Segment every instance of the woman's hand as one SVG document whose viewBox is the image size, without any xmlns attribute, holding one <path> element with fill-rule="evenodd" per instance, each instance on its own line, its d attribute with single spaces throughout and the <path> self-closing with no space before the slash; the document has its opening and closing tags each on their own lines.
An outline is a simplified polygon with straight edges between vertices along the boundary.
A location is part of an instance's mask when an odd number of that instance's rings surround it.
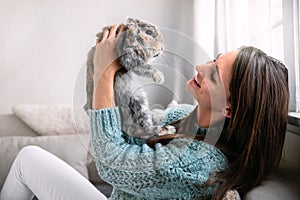
<svg viewBox="0 0 300 200">
<path fill-rule="evenodd" d="M 115 47 L 118 40 L 121 34 L 124 30 L 124 25 L 121 25 L 120 29 L 118 33 L 117 32 L 118 25 L 113 24 L 110 29 L 106 28 L 103 32 L 103 36 L 101 41 L 97 40 L 94 57 L 94 74 L 93 78 L 94 82 L 93 109 L 98 109 L 112 107 L 114 106 L 114 89 L 113 91 L 114 77 L 115 73 L 122 67 L 118 65 L 117 58 L 117 53 Z"/>
<path fill-rule="evenodd" d="M 117 42 L 121 34 L 124 30 L 124 25 L 121 25 L 120 30 L 117 35 L 117 30 L 118 26 L 117 24 L 113 24 L 110 29 L 106 28 L 104 29 L 103 34 L 101 41 L 97 40 L 96 44 L 94 57 L 93 61 L 94 65 L 94 82 L 97 86 L 97 82 L 103 77 L 106 78 L 110 77 L 114 77 L 115 72 L 122 68 L 118 65 L 117 60 L 117 55 L 118 57 L 115 47 Z"/>
</svg>

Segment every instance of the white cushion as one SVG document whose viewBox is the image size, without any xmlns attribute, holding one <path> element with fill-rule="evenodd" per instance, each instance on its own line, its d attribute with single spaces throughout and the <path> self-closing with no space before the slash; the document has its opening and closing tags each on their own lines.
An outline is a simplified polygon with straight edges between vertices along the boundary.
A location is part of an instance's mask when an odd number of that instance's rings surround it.
<svg viewBox="0 0 300 200">
<path fill-rule="evenodd" d="M 88 114 L 81 108 L 74 108 L 70 105 L 15 105 L 12 109 L 13 113 L 18 117 L 26 124 L 40 135 L 63 135 L 67 134 L 88 133 L 90 132 L 90 128 Z"/>
</svg>

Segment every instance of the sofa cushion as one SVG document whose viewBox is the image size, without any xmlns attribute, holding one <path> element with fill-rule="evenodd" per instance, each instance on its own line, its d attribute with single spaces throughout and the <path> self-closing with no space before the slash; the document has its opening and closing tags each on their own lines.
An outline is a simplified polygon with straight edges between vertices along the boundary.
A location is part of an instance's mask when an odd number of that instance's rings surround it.
<svg viewBox="0 0 300 200">
<path fill-rule="evenodd" d="M 14 114 L 18 117 L 26 124 L 40 135 L 61 135 L 83 133 L 90 133 L 89 119 L 87 113 L 81 108 L 75 108 L 71 105 L 33 105 L 27 104 L 29 105 L 17 105 L 13 106 L 12 110 Z"/>
<path fill-rule="evenodd" d="M 6 137 L 0 137 L 0 186 L 1 189 L 3 185 L 13 161 L 20 149 L 25 146 L 30 145 L 35 145 L 39 146 L 48 151 L 54 154 L 63 160 L 70 165 L 88 179 L 87 164 L 87 158 L 88 146 L 90 139 L 90 134 L 77 134 L 75 135 L 66 135 L 44 136 L 32 137 L 28 136 Z"/>
</svg>

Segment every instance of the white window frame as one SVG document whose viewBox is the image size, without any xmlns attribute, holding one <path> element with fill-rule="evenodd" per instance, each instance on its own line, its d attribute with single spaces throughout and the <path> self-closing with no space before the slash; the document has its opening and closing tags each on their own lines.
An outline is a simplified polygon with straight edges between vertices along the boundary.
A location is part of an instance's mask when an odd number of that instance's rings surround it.
<svg viewBox="0 0 300 200">
<path fill-rule="evenodd" d="M 299 47 L 300 47 L 299 42 L 299 0 L 282 0 L 283 12 L 283 29 L 284 51 L 285 63 L 289 70 L 289 75 L 290 97 L 290 111 L 300 113 L 300 73 L 299 60 L 300 56 Z"/>
</svg>

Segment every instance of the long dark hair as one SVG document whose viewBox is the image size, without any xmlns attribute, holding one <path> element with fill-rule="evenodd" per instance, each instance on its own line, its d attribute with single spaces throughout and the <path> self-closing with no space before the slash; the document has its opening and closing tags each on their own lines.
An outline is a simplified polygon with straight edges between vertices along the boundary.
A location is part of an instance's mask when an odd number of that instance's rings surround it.
<svg viewBox="0 0 300 200">
<path fill-rule="evenodd" d="M 261 183 L 271 172 L 274 168 L 278 167 L 281 157 L 285 137 L 287 122 L 289 97 L 288 80 L 288 72 L 286 68 L 280 61 L 268 56 L 259 49 L 252 47 L 242 47 L 239 52 L 233 65 L 232 78 L 229 88 L 230 92 L 231 116 L 227 129 L 226 134 L 221 135 L 217 145 L 226 155 L 230 162 L 229 167 L 224 171 L 217 174 L 217 179 L 226 181 L 221 183 L 213 195 L 213 199 L 221 199 L 227 190 L 232 189 L 236 189 L 243 196 L 251 189 Z"/>
</svg>

